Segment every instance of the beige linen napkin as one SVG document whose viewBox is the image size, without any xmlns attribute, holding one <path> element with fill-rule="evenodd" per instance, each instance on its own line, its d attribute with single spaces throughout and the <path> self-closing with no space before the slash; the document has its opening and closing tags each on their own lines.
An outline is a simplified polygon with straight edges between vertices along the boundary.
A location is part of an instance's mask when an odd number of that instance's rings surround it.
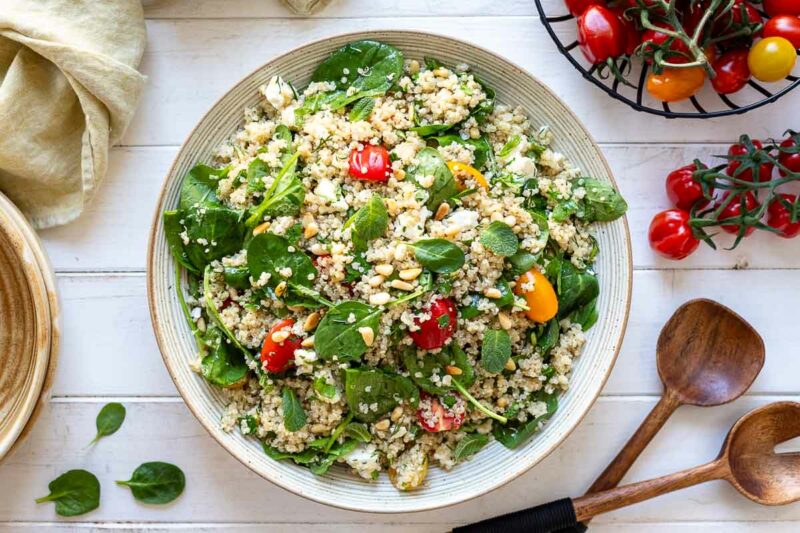
<svg viewBox="0 0 800 533">
<path fill-rule="evenodd" d="M 31 220 L 35 227 L 43 228 L 66 223 L 76 218 L 94 195 L 107 169 L 109 147 L 119 140 L 130 121 L 146 79 L 136 70 L 144 50 L 145 32 L 142 8 L 138 0 L 0 0 L 0 188 Z"/>
</svg>

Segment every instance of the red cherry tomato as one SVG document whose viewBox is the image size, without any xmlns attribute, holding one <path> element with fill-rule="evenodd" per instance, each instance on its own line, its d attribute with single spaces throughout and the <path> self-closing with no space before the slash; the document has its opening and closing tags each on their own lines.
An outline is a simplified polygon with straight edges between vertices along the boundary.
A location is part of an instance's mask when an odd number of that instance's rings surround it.
<svg viewBox="0 0 800 533">
<path fill-rule="evenodd" d="M 789 15 L 800 16 L 800 2 L 797 0 L 763 0 L 763 6 L 766 12 L 772 17 L 780 15 Z"/>
<path fill-rule="evenodd" d="M 800 133 L 793 132 L 788 139 L 781 142 L 780 147 L 783 150 L 779 152 L 778 162 L 785 167 L 791 172 L 796 173 L 800 173 Z M 786 175 L 786 174 L 781 168 L 779 171 L 782 177 Z M 794 153 L 787 151 L 788 149 L 794 150 Z"/>
<path fill-rule="evenodd" d="M 424 320 L 415 317 L 415 324 L 419 329 L 408 333 L 418 347 L 427 350 L 441 348 L 457 329 L 457 310 L 455 304 L 449 298 L 437 297 L 424 309 L 424 313 L 430 316 Z"/>
<path fill-rule="evenodd" d="M 750 78 L 750 72 L 748 64 L 749 49 L 736 49 L 724 53 L 711 64 L 716 73 L 715 77 L 711 79 L 712 86 L 717 93 L 722 94 L 731 94 L 737 92 L 747 85 Z"/>
<path fill-rule="evenodd" d="M 743 162 L 733 160 L 728 163 L 726 171 L 729 176 L 746 181 L 754 182 L 753 169 L 749 168 L 742 170 L 738 175 L 734 175 Z M 759 182 L 766 182 L 771 179 L 773 167 L 772 163 L 761 163 L 759 166 Z M 731 156 L 744 155 L 748 153 L 746 146 L 739 144 L 735 144 L 730 147 L 727 154 Z M 761 142 L 757 140 L 752 140 L 753 146 L 757 149 L 762 150 L 763 146 Z"/>
<path fill-rule="evenodd" d="M 796 49 L 800 49 L 800 16 L 784 15 L 779 15 L 768 20 L 764 27 L 763 33 L 765 38 L 770 37 L 782 37 L 788 40 Z"/>
<path fill-rule="evenodd" d="M 688 223 L 690 216 L 688 212 L 680 209 L 672 209 L 657 213 L 649 225 L 648 237 L 651 249 L 660 255 L 668 259 L 679 260 L 686 258 L 698 248 L 700 241 L 694 235 Z"/>
<path fill-rule="evenodd" d="M 389 153 L 383 146 L 367 144 L 362 150 L 355 148 L 352 150 L 349 158 L 349 172 L 350 176 L 356 179 L 378 182 L 387 182 L 390 174 L 391 165 Z"/>
<path fill-rule="evenodd" d="M 451 408 L 445 405 L 441 399 L 425 392 L 421 392 L 419 406 L 417 412 L 418 422 L 423 429 L 429 432 L 439 432 L 459 429 L 465 419 L 466 411 L 466 406 L 464 401 L 458 393 L 453 393 L 449 396 L 455 400 Z"/>
<path fill-rule="evenodd" d="M 731 10 L 721 16 L 717 20 L 713 26 L 713 30 L 716 37 L 722 37 L 735 31 L 744 26 L 745 22 L 751 26 L 762 23 L 763 20 L 759 12 L 749 3 L 744 0 L 736 0 L 732 6 Z M 759 29 L 756 33 L 752 34 L 751 38 L 761 36 L 763 29 Z M 727 38 L 722 42 L 728 42 Z"/>
<path fill-rule="evenodd" d="M 603 5 L 606 3 L 601 0 L 564 0 L 565 5 L 571 14 L 576 17 L 582 14 L 589 6 L 594 5 Z"/>
<path fill-rule="evenodd" d="M 657 3 L 656 0 L 627 0 L 628 7 L 633 8 L 641 8 L 643 3 L 644 6 L 651 7 Z M 663 15 L 665 12 L 663 8 L 659 7 L 658 8 L 651 10 L 654 14 Z"/>
<path fill-rule="evenodd" d="M 742 203 L 740 198 L 736 198 L 729 203 L 722 211 L 719 216 L 720 221 L 730 218 L 739 216 L 741 214 L 750 213 L 757 209 L 759 205 L 752 193 L 749 192 L 744 195 L 745 202 L 745 213 L 742 213 Z M 738 234 L 740 228 L 740 224 L 730 224 L 720 226 L 722 230 L 732 234 Z M 755 231 L 755 227 L 748 227 L 745 231 L 744 236 L 746 237 L 750 235 Z"/>
<path fill-rule="evenodd" d="M 778 231 L 777 235 L 784 238 L 793 238 L 800 234 L 800 221 L 796 222 L 791 222 L 791 211 L 776 197 L 769 206 L 767 212 L 767 224 Z M 796 195 L 782 194 L 779 196 L 785 201 L 791 204 L 796 202 Z"/>
<path fill-rule="evenodd" d="M 625 18 L 625 9 L 621 7 L 610 8 L 617 16 L 621 24 L 622 24 L 625 35 L 625 54 L 629 55 L 633 55 L 641 40 L 641 35 L 635 24 L 634 20 Z"/>
<path fill-rule="evenodd" d="M 682 210 L 688 211 L 696 204 L 702 200 L 702 207 L 708 204 L 709 200 L 705 199 L 700 183 L 693 178 L 693 172 L 697 169 L 694 163 L 681 167 L 669 173 L 666 180 L 666 188 L 667 194 L 671 202 L 678 208 Z M 709 192 L 713 193 L 713 189 Z"/>
<path fill-rule="evenodd" d="M 591 5 L 577 18 L 578 32 L 578 41 L 580 48 L 587 60 L 593 64 L 605 63 L 608 59 L 619 57 L 624 54 L 627 45 L 625 30 L 617 15 L 606 7 L 598 5 Z"/>
<path fill-rule="evenodd" d="M 263 344 L 261 352 L 261 361 L 265 370 L 272 373 L 279 373 L 287 369 L 293 364 L 294 358 L 294 352 L 301 347 L 301 341 L 298 337 L 291 335 L 286 339 L 281 342 L 274 341 L 272 337 L 274 333 L 291 328 L 294 324 L 294 320 L 290 318 L 286 318 L 277 322 L 268 332 Z"/>
<path fill-rule="evenodd" d="M 700 3 L 690 2 L 689 6 L 684 10 L 683 14 L 682 25 L 688 36 L 692 37 L 695 31 L 702 19 L 709 6 L 708 0 L 705 0 Z M 708 25 L 706 25 L 703 31 L 704 35 L 708 30 Z M 702 43 L 702 38 L 700 40 Z"/>
<path fill-rule="evenodd" d="M 689 62 L 689 48 L 682 40 L 673 38 L 668 48 L 671 53 L 665 54 L 664 59 L 669 62 L 678 64 Z M 662 47 L 671 37 L 664 33 L 648 29 L 643 32 L 641 37 L 641 41 L 644 45 L 644 51 L 652 53 L 657 49 Z M 657 21 L 652 25 L 669 30 L 674 30 L 673 26 L 665 22 Z M 647 62 L 652 64 L 652 57 L 647 57 Z M 687 54 L 685 56 L 680 54 Z"/>
</svg>

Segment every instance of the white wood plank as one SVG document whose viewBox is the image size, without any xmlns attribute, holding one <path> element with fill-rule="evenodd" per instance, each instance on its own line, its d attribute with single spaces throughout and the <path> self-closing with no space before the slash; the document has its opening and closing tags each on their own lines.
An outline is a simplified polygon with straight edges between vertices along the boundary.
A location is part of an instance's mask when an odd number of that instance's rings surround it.
<svg viewBox="0 0 800 533">
<path fill-rule="evenodd" d="M 97 401 L 53 402 L 26 443 L 0 467 L 0 521 L 57 521 L 52 505 L 35 505 L 34 498 L 46 493 L 47 482 L 69 468 L 85 468 L 97 474 L 103 486 L 101 508 L 79 519 L 84 521 L 185 522 L 296 522 L 301 515 L 304 522 L 326 524 L 342 522 L 357 524 L 448 524 L 472 521 L 565 496 L 579 494 L 610 459 L 655 402 L 652 398 L 601 399 L 586 420 L 561 447 L 534 469 L 503 488 L 477 500 L 442 510 L 396 516 L 353 513 L 306 501 L 264 481 L 244 467 L 217 445 L 180 402 L 125 402 L 129 413 L 123 428 L 91 449 L 85 448 L 94 433 L 94 418 L 102 403 Z M 741 415 L 776 398 L 752 397 L 712 410 L 682 408 L 649 448 L 631 474 L 630 480 L 660 475 L 707 461 L 715 457 L 727 429 Z M 714 482 L 609 514 L 597 522 L 606 524 L 646 522 L 691 521 L 776 521 L 800 520 L 800 504 L 768 509 L 746 501 L 724 482 Z M 187 490 L 175 503 L 165 507 L 138 505 L 126 489 L 114 486 L 112 481 L 125 478 L 141 461 L 162 460 L 178 464 L 187 475 Z"/>
<path fill-rule="evenodd" d="M 150 20 L 147 25 L 149 42 L 141 68 L 150 78 L 137 115 L 123 140 L 125 145 L 160 145 L 180 143 L 212 103 L 238 80 L 279 53 L 315 39 L 346 32 L 374 29 L 414 29 L 446 34 L 471 41 L 497 52 L 527 69 L 556 91 L 575 111 L 600 141 L 636 142 L 651 141 L 726 141 L 746 130 L 757 136 L 776 135 L 788 127 L 786 113 L 800 105 L 800 92 L 796 91 L 778 103 L 741 116 L 702 122 L 704 127 L 697 127 L 699 123 L 664 119 L 637 114 L 623 104 L 613 100 L 585 81 L 561 56 L 536 17 L 468 17 L 464 18 L 409 17 L 405 18 L 365 18 L 339 19 L 334 22 L 324 19 L 299 19 L 288 22 L 277 19 Z M 567 24 L 563 31 L 574 34 L 574 28 Z"/>
</svg>

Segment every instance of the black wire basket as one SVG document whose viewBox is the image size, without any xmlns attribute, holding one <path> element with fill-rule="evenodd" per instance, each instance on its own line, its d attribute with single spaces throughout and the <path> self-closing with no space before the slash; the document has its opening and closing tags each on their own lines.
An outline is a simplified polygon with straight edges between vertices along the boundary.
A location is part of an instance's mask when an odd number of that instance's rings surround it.
<svg viewBox="0 0 800 533">
<path fill-rule="evenodd" d="M 534 0 L 542 23 L 559 50 L 584 77 L 611 97 L 625 103 L 635 110 L 668 118 L 712 118 L 745 113 L 775 101 L 800 85 L 800 77 L 790 74 L 783 81 L 769 84 L 769 88 L 751 79 L 743 90 L 731 95 L 717 94 L 707 82 L 704 88 L 697 94 L 682 102 L 665 103 L 654 99 L 647 94 L 644 88 L 650 66 L 634 57 L 632 68 L 625 74 L 625 78 L 633 87 L 623 84 L 612 75 L 602 79 L 599 75 L 598 66 L 589 64 L 585 59 L 578 46 L 576 21 L 574 16 L 568 13 L 566 7 L 561 2 L 544 0 L 548 5 L 563 5 L 563 13 L 555 14 L 546 13 L 542 0 Z M 794 72 L 796 74 L 800 64 L 799 60 Z M 762 11 L 762 16 L 767 17 Z"/>
</svg>

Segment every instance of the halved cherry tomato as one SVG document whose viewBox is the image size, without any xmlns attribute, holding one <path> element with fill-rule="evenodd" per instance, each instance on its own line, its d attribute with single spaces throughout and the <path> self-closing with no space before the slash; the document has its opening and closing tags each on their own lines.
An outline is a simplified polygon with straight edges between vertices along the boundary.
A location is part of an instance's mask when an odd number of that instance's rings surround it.
<svg viewBox="0 0 800 533">
<path fill-rule="evenodd" d="M 789 15 L 800 16 L 800 3 L 796 0 L 763 0 L 763 6 L 765 10 L 770 16 Z"/>
<path fill-rule="evenodd" d="M 647 80 L 646 87 L 649 93 L 656 99 L 663 102 L 674 102 L 684 100 L 696 94 L 702 87 L 706 78 L 705 70 L 701 67 L 693 67 L 689 68 L 665 68 L 661 74 L 649 73 Z"/>
<path fill-rule="evenodd" d="M 672 38 L 665 33 L 648 29 L 643 32 L 641 38 L 643 45 L 643 52 L 648 53 L 647 62 L 652 64 L 653 60 L 652 55 L 656 50 L 663 47 L 668 40 L 673 39 L 668 47 L 668 53 L 665 53 L 664 60 L 673 63 L 677 64 L 689 62 L 690 52 L 688 47 L 681 39 Z M 658 21 L 652 25 L 668 30 L 675 30 L 669 23 Z"/>
<path fill-rule="evenodd" d="M 457 329 L 457 308 L 451 299 L 442 297 L 437 297 L 424 308 L 424 313 L 430 316 L 424 320 L 415 317 L 414 323 L 420 329 L 408 332 L 417 347 L 428 350 L 440 348 L 450 339 Z"/>
<path fill-rule="evenodd" d="M 775 198 L 768 207 L 767 224 L 778 231 L 777 235 L 784 238 L 793 238 L 800 234 L 800 221 L 795 222 L 791 222 L 791 212 L 783 202 L 784 201 L 794 205 L 798 199 L 795 195 L 785 194 L 780 194 L 780 198 Z"/>
<path fill-rule="evenodd" d="M 784 15 L 779 15 L 768 20 L 764 27 L 764 37 L 782 37 L 788 40 L 796 49 L 800 49 L 800 16 Z"/>
<path fill-rule="evenodd" d="M 533 321 L 540 323 L 544 323 L 555 317 L 558 311 L 558 301 L 555 290 L 550 282 L 542 273 L 535 269 L 531 269 L 518 278 L 514 290 L 515 294 L 524 296 L 528 308 L 525 312 L 528 318 Z"/>
<path fill-rule="evenodd" d="M 384 146 L 367 144 L 363 149 L 354 148 L 349 157 L 349 175 L 355 179 L 379 182 L 384 182 L 388 181 L 391 171 L 391 164 L 388 150 Z"/>
<path fill-rule="evenodd" d="M 755 197 L 752 193 L 748 192 L 744 195 L 744 212 L 742 212 L 742 205 L 741 198 L 736 198 L 729 203 L 722 211 L 719 216 L 720 221 L 745 214 L 751 213 L 757 209 L 759 205 Z M 722 230 L 732 234 L 738 234 L 740 229 L 740 224 L 729 224 L 720 226 Z M 746 237 L 752 234 L 756 230 L 751 226 L 746 229 L 744 235 Z M 722 201 L 729 196 L 727 194 Z"/>
<path fill-rule="evenodd" d="M 466 173 L 473 177 L 477 183 L 485 189 L 489 189 L 489 183 L 481 172 L 469 165 L 455 161 L 448 161 L 447 166 L 455 176 L 459 173 Z"/>
<path fill-rule="evenodd" d="M 587 60 L 593 64 L 603 63 L 610 59 L 625 55 L 627 40 L 625 29 L 616 14 L 606 7 L 598 5 L 591 5 L 577 18 L 578 34 L 578 41 L 580 48 Z"/>
<path fill-rule="evenodd" d="M 677 208 L 688 211 L 701 200 L 704 202 L 698 207 L 702 207 L 710 201 L 704 198 L 703 190 L 699 182 L 694 179 L 693 172 L 697 170 L 696 166 L 693 162 L 692 164 L 681 167 L 669 173 L 666 180 L 666 188 L 667 194 L 670 200 Z M 713 193 L 713 189 L 709 192 Z"/>
<path fill-rule="evenodd" d="M 629 55 L 633 55 L 641 40 L 641 35 L 633 19 L 628 20 L 625 16 L 625 9 L 621 6 L 610 8 L 617 16 L 624 29 L 625 37 L 625 54 Z"/>
<path fill-rule="evenodd" d="M 736 172 L 742 164 L 742 161 L 731 160 L 726 168 L 726 172 L 729 176 L 746 181 L 753 182 L 754 178 L 753 172 L 754 168 L 747 168 L 740 171 L 737 176 Z M 773 163 L 765 162 L 758 165 L 758 182 L 766 182 L 771 180 L 773 168 Z M 747 147 L 742 144 L 735 144 L 729 147 L 728 156 L 737 156 L 746 155 L 748 151 Z M 753 147 L 758 150 L 762 150 L 764 145 L 758 140 L 752 140 Z"/>
<path fill-rule="evenodd" d="M 791 172 L 796 173 L 800 173 L 800 133 L 792 132 L 788 138 L 781 142 L 778 158 L 779 163 L 785 167 Z M 785 176 L 787 174 L 781 169 L 779 169 L 781 176 Z M 787 151 L 792 149 L 792 152 Z"/>
<path fill-rule="evenodd" d="M 711 64 L 716 73 L 715 77 L 711 79 L 711 83 L 716 92 L 720 94 L 731 94 L 737 92 L 747 85 L 750 78 L 750 71 L 748 65 L 748 59 L 749 51 L 746 49 L 736 49 L 724 53 Z"/>
<path fill-rule="evenodd" d="M 603 5 L 606 3 L 601 0 L 564 0 L 565 5 L 570 13 L 574 16 L 578 16 L 582 14 L 589 6 L 594 5 Z"/>
<path fill-rule="evenodd" d="M 768 37 L 757 42 L 750 50 L 748 58 L 748 64 L 753 77 L 764 82 L 775 82 L 783 79 L 791 73 L 797 60 L 797 53 L 791 42 L 782 37 Z"/>
<path fill-rule="evenodd" d="M 688 223 L 690 218 L 689 212 L 679 209 L 671 209 L 656 214 L 649 227 L 648 238 L 651 249 L 665 258 L 676 260 L 681 260 L 687 257 L 697 249 L 700 242 L 694 235 Z"/>
<path fill-rule="evenodd" d="M 293 364 L 294 358 L 294 352 L 301 347 L 301 341 L 298 337 L 291 335 L 286 339 L 280 342 L 276 342 L 272 337 L 275 333 L 291 328 L 294 324 L 294 320 L 290 318 L 286 318 L 277 322 L 268 332 L 264 340 L 261 352 L 261 363 L 265 370 L 272 373 L 279 373 L 287 369 Z"/>
<path fill-rule="evenodd" d="M 417 412 L 418 422 L 423 429 L 429 432 L 437 432 L 455 430 L 459 429 L 463 423 L 466 413 L 466 404 L 459 394 L 451 392 L 450 396 L 455 399 L 451 408 L 447 406 L 437 397 L 421 391 L 419 405 Z"/>
</svg>

